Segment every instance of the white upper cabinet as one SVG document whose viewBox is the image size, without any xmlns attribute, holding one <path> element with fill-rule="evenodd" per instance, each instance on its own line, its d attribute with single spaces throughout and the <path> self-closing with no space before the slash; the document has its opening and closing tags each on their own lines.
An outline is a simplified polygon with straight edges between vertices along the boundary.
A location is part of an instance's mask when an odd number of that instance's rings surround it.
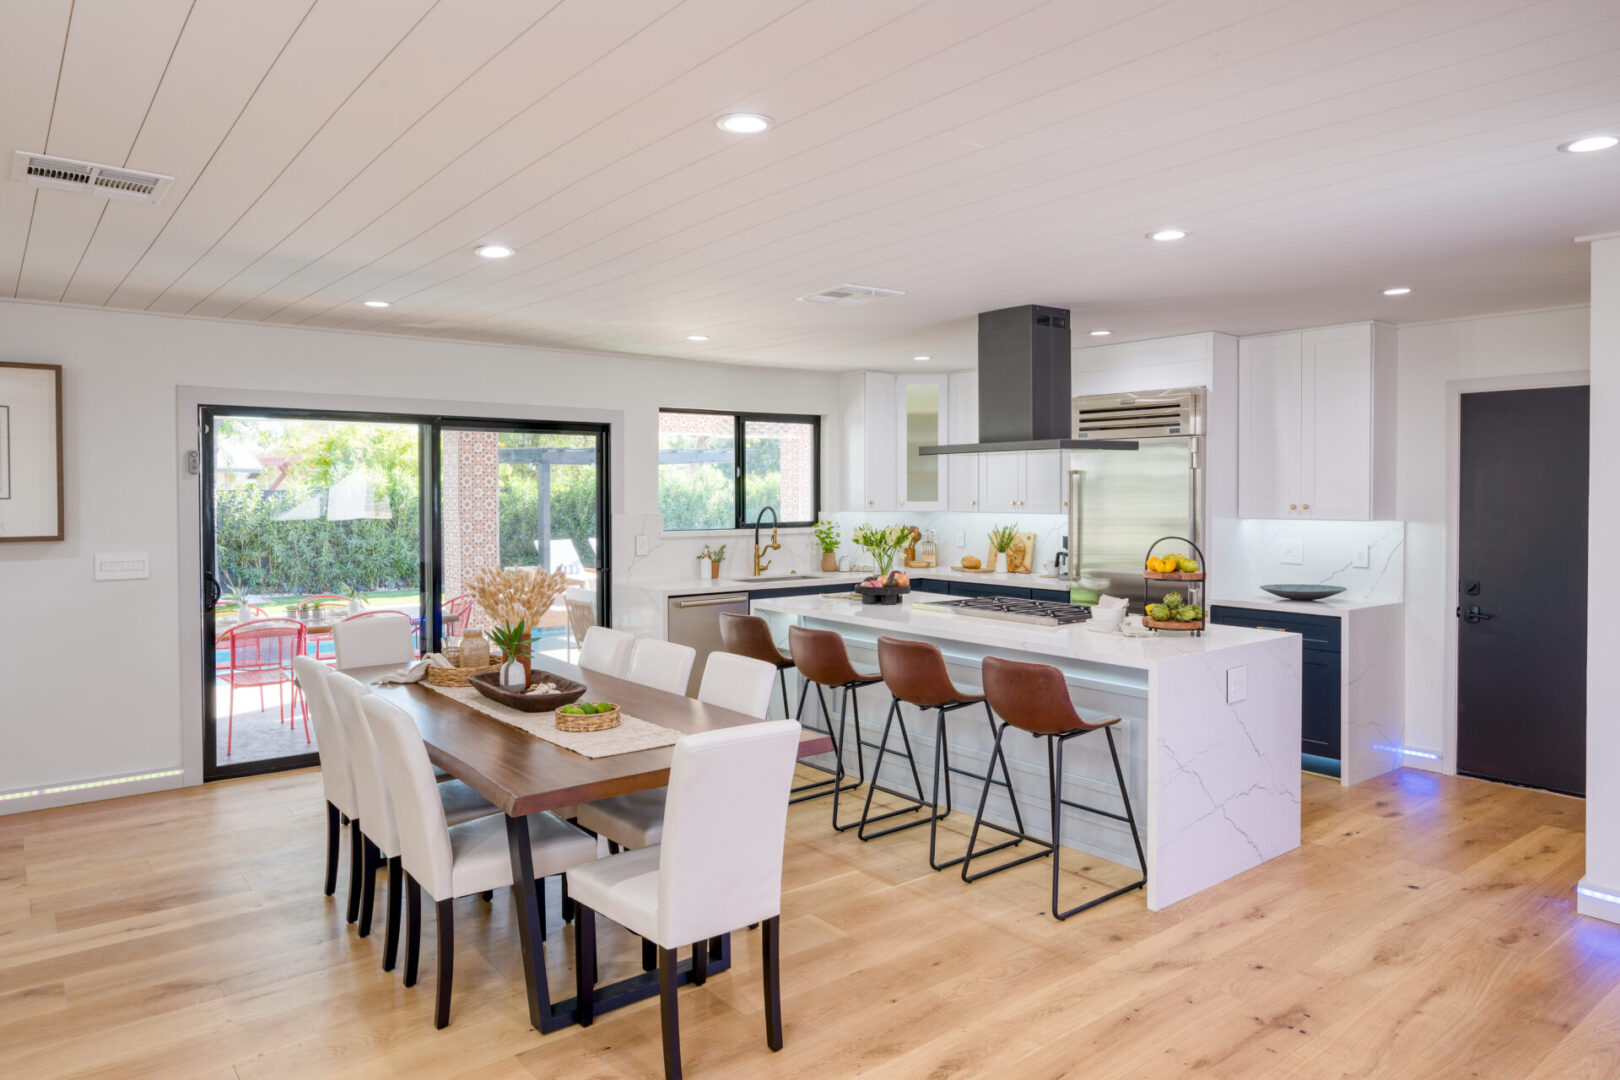
<svg viewBox="0 0 1620 1080">
<path fill-rule="evenodd" d="M 1239 469 L 1238 508 L 1240 517 L 1351 520 L 1386 519 L 1393 516 L 1394 355 L 1392 330 L 1377 324 L 1357 324 L 1245 338 L 1239 343 Z"/>
<path fill-rule="evenodd" d="M 1058 514 L 1065 511 L 1063 451 L 1041 451 L 992 452 L 981 455 L 979 468 L 982 492 L 978 509 L 992 513 Z"/>
<path fill-rule="evenodd" d="M 977 371 L 951 373 L 948 382 L 948 440 L 953 443 L 970 443 L 978 440 Z M 977 454 L 952 454 L 947 466 L 948 510 L 960 512 L 975 512 L 980 509 L 982 456 Z"/>
<path fill-rule="evenodd" d="M 899 510 L 940 511 L 947 506 L 948 456 L 921 455 L 921 447 L 948 443 L 948 381 L 945 375 L 922 376 L 900 376 L 896 379 L 894 425 L 895 437 L 895 482 Z"/>
<path fill-rule="evenodd" d="M 853 372 L 840 378 L 840 409 L 843 425 L 844 509 L 851 511 L 894 511 L 897 507 L 897 479 L 896 464 L 900 452 L 896 435 L 897 376 L 880 372 Z"/>
<path fill-rule="evenodd" d="M 1064 512 L 1066 505 L 1063 477 L 1064 452 L 1058 450 L 1024 451 L 1024 487 L 1020 509 L 1027 513 L 1054 514 Z"/>
</svg>

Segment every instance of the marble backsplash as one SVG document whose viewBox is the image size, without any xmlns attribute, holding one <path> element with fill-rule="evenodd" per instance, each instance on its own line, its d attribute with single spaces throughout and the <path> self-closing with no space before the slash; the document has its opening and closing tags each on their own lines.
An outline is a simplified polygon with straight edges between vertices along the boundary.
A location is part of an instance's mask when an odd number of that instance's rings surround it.
<svg viewBox="0 0 1620 1080">
<path fill-rule="evenodd" d="M 1337 585 L 1345 588 L 1345 599 L 1393 601 L 1403 599 L 1405 527 L 1401 521 L 1323 521 L 1246 519 L 1226 523 L 1233 530 L 1230 541 L 1222 547 L 1234 564 L 1223 578 L 1243 590 L 1257 593 L 1261 584 L 1300 583 Z M 1300 562 L 1284 561 L 1290 547 L 1297 544 Z M 1366 548 L 1366 567 L 1356 567 L 1358 550 Z"/>
<path fill-rule="evenodd" d="M 984 559 L 989 548 L 988 533 L 993 525 L 1016 524 L 1020 532 L 1035 533 L 1035 559 L 1037 571 L 1041 564 L 1052 560 L 1062 546 L 1067 523 L 1065 515 L 1013 515 L 940 511 L 932 512 L 853 513 L 844 512 L 827 515 L 841 526 L 842 542 L 838 554 L 863 561 L 865 556 L 848 540 L 854 528 L 861 523 L 884 525 L 896 523 L 914 525 L 925 533 L 933 529 L 939 550 L 939 562 L 941 566 L 955 565 L 963 555 L 970 554 Z"/>
<path fill-rule="evenodd" d="M 751 574 L 752 532 L 703 533 L 690 535 L 665 535 L 662 530 L 662 515 L 620 513 L 613 516 L 614 564 L 619 582 L 697 579 L 709 576 L 709 564 L 696 556 L 707 546 L 717 547 L 724 543 L 728 550 L 720 573 L 729 578 Z M 810 572 L 820 568 L 820 550 L 808 529 L 794 529 L 779 532 L 781 549 L 768 554 L 772 570 Z M 637 537 L 645 537 L 647 552 L 644 556 L 636 554 Z"/>
</svg>

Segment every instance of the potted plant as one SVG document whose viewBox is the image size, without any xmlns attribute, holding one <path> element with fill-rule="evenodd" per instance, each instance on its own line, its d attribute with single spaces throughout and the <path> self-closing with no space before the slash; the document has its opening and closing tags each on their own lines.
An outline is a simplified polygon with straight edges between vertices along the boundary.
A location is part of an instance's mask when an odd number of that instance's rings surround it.
<svg viewBox="0 0 1620 1080">
<path fill-rule="evenodd" d="M 250 612 L 252 605 L 248 595 L 245 591 L 239 588 L 233 588 L 226 594 L 224 603 L 234 608 L 237 623 L 250 621 L 253 617 Z"/>
<path fill-rule="evenodd" d="M 703 551 L 699 553 L 697 557 L 700 561 L 706 559 L 710 561 L 710 577 L 717 580 L 720 575 L 720 566 L 726 555 L 726 545 L 720 545 L 717 550 L 705 544 Z"/>
<path fill-rule="evenodd" d="M 349 599 L 348 614 L 352 615 L 361 613 L 364 609 L 364 603 L 365 595 L 355 585 L 345 585 L 339 590 L 341 594 Z"/>
<path fill-rule="evenodd" d="M 1017 522 L 1010 525 L 999 525 L 992 528 L 989 534 L 989 538 L 992 548 L 996 551 L 995 564 L 996 572 L 1003 573 L 1007 572 L 1007 553 L 1017 534 Z"/>
<path fill-rule="evenodd" d="M 526 688 L 529 683 L 532 642 L 528 626 L 522 619 L 515 623 L 503 623 L 488 631 L 488 639 L 502 651 L 503 661 L 499 674 L 502 687 Z"/>
<path fill-rule="evenodd" d="M 835 572 L 837 568 L 836 550 L 840 540 L 840 526 L 835 521 L 823 520 L 814 525 L 813 533 L 822 553 L 821 568 L 823 572 Z"/>
</svg>

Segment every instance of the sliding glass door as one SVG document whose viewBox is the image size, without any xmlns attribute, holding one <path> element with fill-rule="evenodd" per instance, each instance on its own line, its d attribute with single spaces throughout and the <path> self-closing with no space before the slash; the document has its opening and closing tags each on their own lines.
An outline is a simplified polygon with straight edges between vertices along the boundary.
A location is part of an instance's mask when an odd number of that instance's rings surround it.
<svg viewBox="0 0 1620 1080">
<path fill-rule="evenodd" d="M 486 568 L 563 570 L 569 578 L 569 597 L 561 597 L 532 630 L 534 651 L 572 660 L 580 638 L 591 623 L 607 621 L 606 552 L 606 430 L 598 425 L 534 424 L 478 424 L 447 420 L 438 431 L 436 469 L 441 543 L 435 561 L 440 616 L 438 640 L 452 642 L 468 629 L 489 630 L 492 622 L 476 603 L 468 587 L 478 573 Z"/>
<path fill-rule="evenodd" d="M 333 629 L 341 619 L 381 611 L 398 612 L 412 621 L 414 650 L 420 653 L 456 643 L 467 629 L 489 629 L 490 621 L 468 591 L 471 580 L 482 568 L 562 568 L 571 586 L 534 629 L 534 651 L 570 660 L 588 624 L 608 622 L 607 429 L 605 425 L 514 423 L 425 416 L 205 407 L 199 417 L 205 606 L 202 642 L 205 778 L 214 779 L 313 765 L 317 742 L 290 668 L 294 655 L 334 664 Z"/>
</svg>

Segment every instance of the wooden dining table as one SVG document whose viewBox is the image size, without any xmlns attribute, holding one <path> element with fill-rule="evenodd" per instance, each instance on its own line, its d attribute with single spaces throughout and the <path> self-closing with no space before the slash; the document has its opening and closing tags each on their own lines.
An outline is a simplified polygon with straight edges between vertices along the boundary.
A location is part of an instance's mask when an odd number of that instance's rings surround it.
<svg viewBox="0 0 1620 1080">
<path fill-rule="evenodd" d="M 387 685 L 374 682 L 396 668 L 355 668 L 348 672 L 415 719 L 432 763 L 477 791 L 505 814 L 531 1025 L 546 1034 L 575 1023 L 575 999 L 551 1002 L 542 946 L 540 897 L 534 875 L 527 815 L 668 784 L 672 745 L 592 759 L 538 738 L 421 684 Z M 583 700 L 614 702 L 627 714 L 686 735 L 758 722 L 754 717 L 586 669 L 549 656 L 536 655 L 533 667 L 586 684 Z M 594 1012 L 598 1014 L 658 994 L 657 972 L 645 972 L 596 989 Z M 729 936 L 723 936 L 709 946 L 707 973 L 724 970 L 730 963 Z M 806 729 L 800 741 L 799 757 L 831 751 L 829 736 Z M 692 960 L 681 962 L 678 982 L 690 981 Z"/>
</svg>

